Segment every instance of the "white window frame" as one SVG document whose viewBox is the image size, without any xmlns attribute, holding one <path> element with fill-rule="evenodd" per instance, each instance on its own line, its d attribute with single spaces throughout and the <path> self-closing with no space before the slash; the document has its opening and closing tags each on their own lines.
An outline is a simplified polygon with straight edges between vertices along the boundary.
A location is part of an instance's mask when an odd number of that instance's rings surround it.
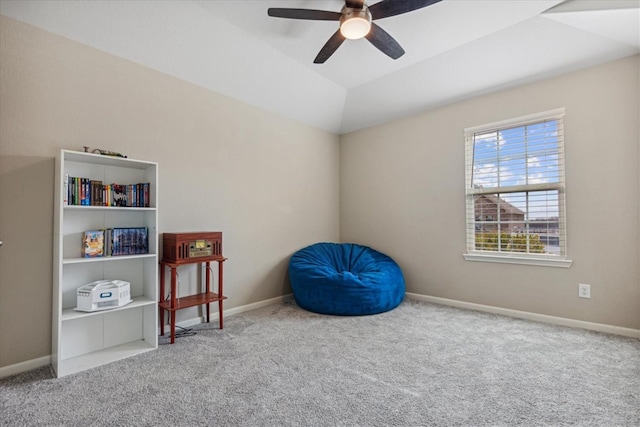
<svg viewBox="0 0 640 427">
<path fill-rule="evenodd" d="M 559 172 L 558 182 L 542 184 L 529 184 L 508 187 L 503 190 L 499 187 L 485 188 L 473 188 L 474 146 L 474 135 L 498 131 L 542 122 L 550 120 L 557 120 L 563 129 L 565 108 L 557 109 L 501 121 L 464 129 L 465 140 L 466 208 L 466 219 L 467 251 L 463 255 L 466 260 L 471 261 L 492 262 L 556 267 L 571 267 L 572 261 L 567 258 L 565 187 L 564 167 L 565 163 L 564 154 L 564 131 L 558 136 Z M 475 238 L 476 233 L 475 199 L 478 194 L 494 194 L 520 192 L 541 191 L 548 190 L 558 191 L 558 199 L 559 209 L 558 224 L 560 239 L 561 251 L 560 255 L 484 251 L 476 250 Z"/>
</svg>

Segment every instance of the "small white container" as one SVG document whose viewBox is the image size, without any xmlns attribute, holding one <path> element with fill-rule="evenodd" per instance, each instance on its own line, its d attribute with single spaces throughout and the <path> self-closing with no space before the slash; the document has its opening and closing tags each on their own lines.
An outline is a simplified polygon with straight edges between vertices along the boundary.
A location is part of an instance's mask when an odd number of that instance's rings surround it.
<svg viewBox="0 0 640 427">
<path fill-rule="evenodd" d="M 130 283 L 125 281 L 117 280 L 99 280 L 82 286 L 77 289 L 77 306 L 74 310 L 87 312 L 91 312 L 121 307 L 126 305 L 131 302 Z"/>
</svg>

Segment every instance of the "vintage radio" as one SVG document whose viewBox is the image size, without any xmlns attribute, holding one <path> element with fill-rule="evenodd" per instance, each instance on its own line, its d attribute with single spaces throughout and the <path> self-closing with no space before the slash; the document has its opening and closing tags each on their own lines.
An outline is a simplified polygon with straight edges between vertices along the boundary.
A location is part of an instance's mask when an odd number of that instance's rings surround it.
<svg viewBox="0 0 640 427">
<path fill-rule="evenodd" d="M 207 261 L 216 260 L 222 258 L 222 232 L 188 232 L 184 233 L 163 233 L 163 261 L 174 263 L 191 263 L 195 261 Z"/>
</svg>

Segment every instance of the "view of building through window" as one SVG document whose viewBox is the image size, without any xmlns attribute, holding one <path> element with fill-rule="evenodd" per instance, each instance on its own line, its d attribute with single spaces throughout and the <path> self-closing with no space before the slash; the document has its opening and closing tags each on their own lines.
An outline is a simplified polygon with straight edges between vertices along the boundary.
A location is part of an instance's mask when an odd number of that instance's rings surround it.
<svg viewBox="0 0 640 427">
<path fill-rule="evenodd" d="M 554 255 L 564 255 L 564 225 L 562 221 L 564 175 L 562 151 L 562 122 L 559 117 L 508 127 L 467 133 L 467 228 L 469 250 Z"/>
</svg>

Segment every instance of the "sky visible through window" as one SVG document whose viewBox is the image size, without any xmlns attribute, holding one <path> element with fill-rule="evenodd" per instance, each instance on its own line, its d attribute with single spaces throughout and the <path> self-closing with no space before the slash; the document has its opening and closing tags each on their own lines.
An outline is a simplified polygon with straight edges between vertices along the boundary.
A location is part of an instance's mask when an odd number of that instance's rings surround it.
<svg viewBox="0 0 640 427">
<path fill-rule="evenodd" d="M 560 182 L 558 127 L 558 120 L 552 120 L 474 135 L 474 152 L 472 184 L 474 188 L 496 188 L 496 193 L 500 198 L 521 210 L 525 215 L 525 220 L 529 221 L 557 219 L 559 214 L 559 196 L 557 190 L 522 191 L 522 186 L 527 185 L 555 183 Z"/>
</svg>

